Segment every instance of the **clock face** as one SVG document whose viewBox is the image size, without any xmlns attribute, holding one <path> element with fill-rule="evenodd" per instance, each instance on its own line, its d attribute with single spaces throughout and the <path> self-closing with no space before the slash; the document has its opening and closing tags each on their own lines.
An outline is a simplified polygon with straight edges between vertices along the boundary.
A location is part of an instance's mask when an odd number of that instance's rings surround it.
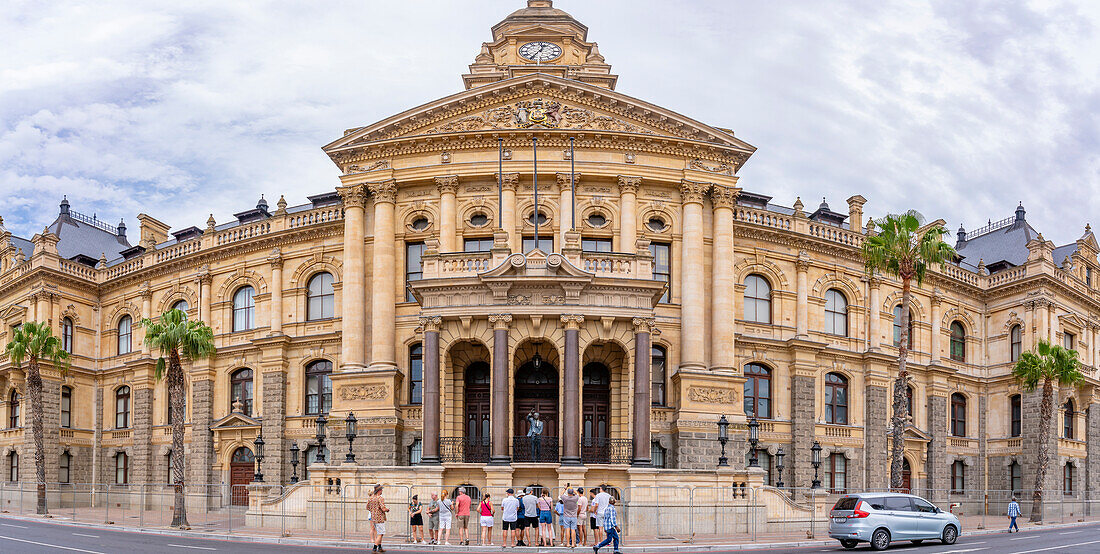
<svg viewBox="0 0 1100 554">
<path fill-rule="evenodd" d="M 533 61 L 547 61 L 559 57 L 562 53 L 561 47 L 552 43 L 540 41 L 527 43 L 521 46 L 518 51 L 523 58 Z"/>
</svg>

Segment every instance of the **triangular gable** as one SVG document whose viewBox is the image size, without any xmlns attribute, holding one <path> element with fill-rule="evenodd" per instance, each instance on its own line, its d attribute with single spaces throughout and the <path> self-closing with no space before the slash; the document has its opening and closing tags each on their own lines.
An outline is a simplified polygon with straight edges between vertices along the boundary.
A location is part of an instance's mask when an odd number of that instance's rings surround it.
<svg viewBox="0 0 1100 554">
<path fill-rule="evenodd" d="M 1067 313 L 1059 315 L 1059 319 L 1063 325 L 1067 324 L 1075 326 L 1079 329 L 1085 329 L 1087 325 L 1086 321 L 1074 313 Z"/>
<path fill-rule="evenodd" d="M 341 138 L 322 148 L 331 155 L 340 150 L 374 142 L 409 137 L 482 131 L 494 132 L 503 129 L 532 129 L 547 128 L 643 134 L 711 143 L 742 151 L 745 159 L 756 149 L 730 133 L 666 109 L 623 94 L 582 82 L 540 73 L 511 78 L 458 93 L 414 108 L 368 126 L 350 130 Z M 530 122 L 517 117 L 519 109 L 517 103 L 531 101 L 538 98 L 558 102 L 560 120 L 553 126 L 536 125 L 523 126 Z"/>
<path fill-rule="evenodd" d="M 233 412 L 213 423 L 211 429 L 241 428 L 260 427 L 260 421 L 241 413 Z"/>
<path fill-rule="evenodd" d="M 931 439 L 931 436 L 923 432 L 913 425 L 908 425 L 903 434 L 905 440 L 911 440 L 928 443 Z"/>
<path fill-rule="evenodd" d="M 6 321 L 21 318 L 25 316 L 28 310 L 25 306 L 14 304 L 0 311 L 0 318 Z"/>
</svg>

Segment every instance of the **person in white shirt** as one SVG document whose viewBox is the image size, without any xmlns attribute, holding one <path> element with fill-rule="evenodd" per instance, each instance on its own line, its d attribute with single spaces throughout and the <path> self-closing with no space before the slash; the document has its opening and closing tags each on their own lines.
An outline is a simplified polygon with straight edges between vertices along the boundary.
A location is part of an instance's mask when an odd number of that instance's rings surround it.
<svg viewBox="0 0 1100 554">
<path fill-rule="evenodd" d="M 514 545 L 513 539 L 517 536 L 518 531 L 517 526 L 517 520 L 519 516 L 520 502 L 514 495 L 514 490 L 510 488 L 506 490 L 506 495 L 501 504 L 502 516 L 502 549 Z"/>
<path fill-rule="evenodd" d="M 596 520 L 597 528 L 602 530 L 604 527 L 604 516 L 610 502 L 611 496 L 607 491 L 607 485 L 600 485 L 600 492 L 594 497 L 593 501 L 595 508 Z"/>
</svg>

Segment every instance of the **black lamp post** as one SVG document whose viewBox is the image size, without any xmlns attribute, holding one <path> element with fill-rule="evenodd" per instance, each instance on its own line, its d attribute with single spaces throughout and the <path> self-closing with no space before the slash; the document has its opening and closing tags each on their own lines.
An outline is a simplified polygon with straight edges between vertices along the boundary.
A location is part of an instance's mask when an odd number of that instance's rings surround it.
<svg viewBox="0 0 1100 554">
<path fill-rule="evenodd" d="M 822 487 L 819 478 L 819 468 L 821 464 L 821 451 L 822 449 L 818 441 L 815 441 L 811 447 L 812 457 L 812 465 L 815 471 L 811 487 L 815 489 Z"/>
<path fill-rule="evenodd" d="M 261 467 L 264 456 L 264 448 L 265 442 L 261 435 L 258 435 L 254 441 L 254 445 L 256 449 L 256 471 L 254 477 L 254 482 L 264 482 L 263 475 L 261 471 Z"/>
<path fill-rule="evenodd" d="M 318 443 L 315 461 L 317 463 L 326 463 L 325 449 L 324 444 L 326 433 L 327 419 L 324 414 L 320 414 L 316 419 L 316 424 L 317 430 L 316 439 Z"/>
<path fill-rule="evenodd" d="M 783 472 L 783 459 L 785 454 L 781 445 L 776 452 L 776 462 L 778 474 L 777 479 L 776 488 L 783 488 L 782 476 Z"/>
<path fill-rule="evenodd" d="M 357 420 L 352 412 L 349 413 L 345 420 L 346 428 L 346 437 L 349 444 L 349 449 L 344 462 L 350 464 L 355 464 L 355 457 L 352 449 L 354 440 L 357 435 Z"/>
<path fill-rule="evenodd" d="M 292 472 L 291 483 L 297 483 L 299 480 L 296 472 L 297 470 L 297 466 L 299 463 L 299 457 L 300 449 L 295 440 L 290 448 L 291 458 L 290 463 L 292 466 Z"/>
<path fill-rule="evenodd" d="M 757 447 L 759 440 L 758 434 L 760 425 L 754 414 L 748 424 L 749 436 L 748 440 L 750 444 L 751 451 L 751 456 L 749 462 L 749 467 L 759 467 L 757 452 Z"/>
<path fill-rule="evenodd" d="M 729 422 L 723 414 L 717 423 L 718 427 L 718 440 L 721 446 L 721 454 L 719 458 L 718 465 L 719 467 L 728 466 L 728 460 L 726 456 L 725 450 L 728 439 L 728 432 Z"/>
</svg>

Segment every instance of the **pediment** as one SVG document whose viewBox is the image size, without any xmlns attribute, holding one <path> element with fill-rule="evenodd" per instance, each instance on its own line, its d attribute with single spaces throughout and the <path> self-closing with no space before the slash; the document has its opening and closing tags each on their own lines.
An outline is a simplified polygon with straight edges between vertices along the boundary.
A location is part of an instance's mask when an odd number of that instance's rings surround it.
<svg viewBox="0 0 1100 554">
<path fill-rule="evenodd" d="M 6 321 L 10 321 L 24 318 L 29 308 L 21 305 L 13 304 L 0 311 L 0 319 Z"/>
<path fill-rule="evenodd" d="M 905 441 L 915 441 L 927 443 L 931 440 L 931 436 L 925 433 L 913 425 L 908 425 L 903 434 Z"/>
<path fill-rule="evenodd" d="M 227 429 L 252 428 L 260 426 L 260 421 L 244 414 L 237 412 L 233 412 L 213 423 L 211 427 L 214 430 Z"/>
<path fill-rule="evenodd" d="M 553 253 L 547 254 L 537 249 L 525 254 L 518 253 L 510 255 L 503 263 L 479 275 L 480 279 L 487 280 L 509 279 L 517 277 L 579 278 L 581 280 L 590 281 L 595 275 L 584 271 L 572 264 L 561 254 Z"/>
<path fill-rule="evenodd" d="M 350 130 L 341 138 L 323 148 L 330 156 L 342 150 L 376 142 L 407 138 L 481 132 L 495 133 L 504 130 L 560 130 L 635 134 L 656 137 L 665 137 L 710 143 L 740 151 L 746 159 L 756 149 L 728 132 L 666 109 L 620 93 L 578 81 L 539 73 L 511 78 L 458 93 L 417 107 L 368 126 Z M 533 105 L 540 99 L 542 106 Z"/>
</svg>

